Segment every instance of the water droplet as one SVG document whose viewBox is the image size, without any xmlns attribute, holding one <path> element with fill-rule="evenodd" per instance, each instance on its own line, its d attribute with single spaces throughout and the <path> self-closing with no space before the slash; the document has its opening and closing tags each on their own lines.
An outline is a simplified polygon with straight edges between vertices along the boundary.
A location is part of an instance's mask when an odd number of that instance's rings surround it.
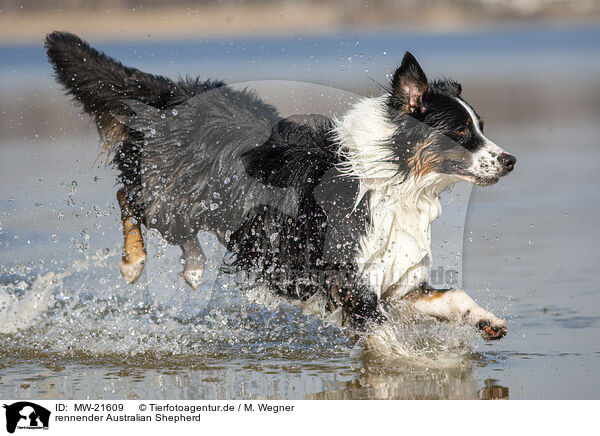
<svg viewBox="0 0 600 436">
<path fill-rule="evenodd" d="M 77 181 L 73 180 L 68 186 L 67 188 L 67 192 L 69 196 L 73 196 L 76 193 Z"/>
</svg>

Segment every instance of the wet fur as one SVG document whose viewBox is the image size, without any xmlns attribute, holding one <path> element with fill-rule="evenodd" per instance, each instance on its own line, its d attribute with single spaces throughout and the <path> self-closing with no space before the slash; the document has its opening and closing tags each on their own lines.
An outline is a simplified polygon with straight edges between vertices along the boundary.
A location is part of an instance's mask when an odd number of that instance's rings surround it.
<svg viewBox="0 0 600 436">
<path fill-rule="evenodd" d="M 46 49 L 58 80 L 95 120 L 108 152 L 113 156 L 127 203 L 147 228 L 155 228 L 171 243 L 184 247 L 195 241 L 198 231 L 213 231 L 230 252 L 229 266 L 253 272 L 277 294 L 304 302 L 320 294 L 330 312 L 341 312 L 343 323 L 360 327 L 385 320 L 382 302 L 399 298 L 421 289 L 431 257 L 430 224 L 440 214 L 439 195 L 453 183 L 471 176 L 466 161 L 473 167 L 471 155 L 481 146 L 475 137 L 468 143 L 457 130 L 474 116 L 459 105 L 460 85 L 450 81 L 428 82 L 412 55 L 407 54 L 384 97 L 360 101 L 349 113 L 337 120 L 318 115 L 299 115 L 285 119 L 251 92 L 234 90 L 221 82 L 186 78 L 175 81 L 127 67 L 92 48 L 73 34 L 55 32 L 47 36 Z M 375 284 L 378 266 L 383 265 L 383 280 Z"/>
</svg>

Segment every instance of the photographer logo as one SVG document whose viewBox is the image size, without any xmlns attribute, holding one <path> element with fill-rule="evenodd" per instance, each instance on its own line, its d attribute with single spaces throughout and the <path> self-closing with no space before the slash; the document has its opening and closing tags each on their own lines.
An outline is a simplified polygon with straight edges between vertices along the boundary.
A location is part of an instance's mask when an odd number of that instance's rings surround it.
<svg viewBox="0 0 600 436">
<path fill-rule="evenodd" d="M 16 429 L 48 429 L 51 412 L 43 407 L 31 402 L 22 401 L 8 405 L 4 405 L 6 416 L 6 429 L 10 434 L 14 433 Z"/>
</svg>

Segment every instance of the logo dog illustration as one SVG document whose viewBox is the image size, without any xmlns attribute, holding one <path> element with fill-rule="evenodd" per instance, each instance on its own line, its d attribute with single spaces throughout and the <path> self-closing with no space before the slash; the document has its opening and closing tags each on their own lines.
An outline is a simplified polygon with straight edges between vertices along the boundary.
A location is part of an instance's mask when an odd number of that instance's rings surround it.
<svg viewBox="0 0 600 436">
<path fill-rule="evenodd" d="M 24 428 L 41 428 L 46 429 L 49 427 L 50 411 L 43 407 L 31 402 L 21 401 L 23 402 L 17 402 L 10 405 L 2 405 L 6 410 L 6 428 L 9 433 L 13 434 L 18 426 Z"/>
</svg>

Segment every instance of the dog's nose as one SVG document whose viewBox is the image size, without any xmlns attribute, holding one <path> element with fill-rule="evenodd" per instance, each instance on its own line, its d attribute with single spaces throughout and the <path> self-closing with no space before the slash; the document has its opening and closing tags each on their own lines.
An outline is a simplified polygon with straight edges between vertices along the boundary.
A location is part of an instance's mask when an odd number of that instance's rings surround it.
<svg viewBox="0 0 600 436">
<path fill-rule="evenodd" d="M 516 157 L 506 153 L 502 153 L 498 158 L 498 160 L 502 166 L 506 168 L 508 172 L 512 171 L 513 170 L 516 163 Z"/>
</svg>

